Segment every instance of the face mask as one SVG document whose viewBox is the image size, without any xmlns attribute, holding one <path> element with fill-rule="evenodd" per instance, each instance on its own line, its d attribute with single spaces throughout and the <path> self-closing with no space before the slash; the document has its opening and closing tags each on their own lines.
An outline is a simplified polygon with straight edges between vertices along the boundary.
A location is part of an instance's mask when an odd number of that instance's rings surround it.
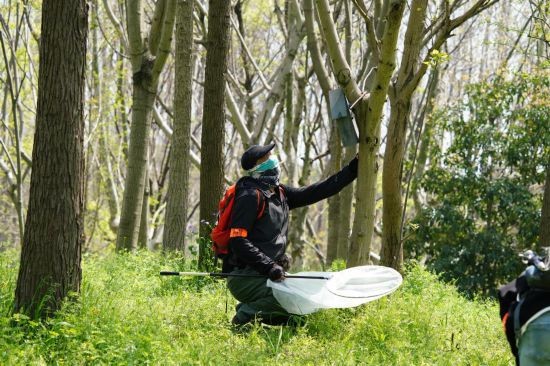
<svg viewBox="0 0 550 366">
<path fill-rule="evenodd" d="M 279 185 L 279 178 L 280 174 L 279 163 L 277 157 L 273 156 L 267 160 L 248 171 L 248 174 L 252 177 L 259 180 L 264 183 L 272 187 Z"/>
<path fill-rule="evenodd" d="M 279 166 L 279 161 L 277 157 L 275 156 L 270 156 L 267 160 L 249 170 L 249 175 L 253 176 L 255 174 L 264 172 L 268 170 L 278 168 Z"/>
</svg>

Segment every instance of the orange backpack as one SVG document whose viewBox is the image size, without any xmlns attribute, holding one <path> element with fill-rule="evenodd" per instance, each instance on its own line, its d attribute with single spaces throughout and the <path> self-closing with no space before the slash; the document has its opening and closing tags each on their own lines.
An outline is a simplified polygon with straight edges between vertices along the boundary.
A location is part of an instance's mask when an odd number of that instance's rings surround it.
<svg viewBox="0 0 550 366">
<path fill-rule="evenodd" d="M 219 201 L 218 209 L 217 222 L 211 233 L 212 245 L 212 249 L 217 258 L 223 258 L 228 252 L 228 246 L 230 238 L 230 230 L 229 226 L 233 207 L 235 199 L 236 188 L 236 184 L 232 184 L 225 192 L 223 198 Z M 255 219 L 259 219 L 262 215 L 265 209 L 266 203 L 263 199 L 263 204 L 258 215 Z M 258 206 L 259 206 L 262 195 L 258 189 L 256 189 L 258 200 Z"/>
</svg>

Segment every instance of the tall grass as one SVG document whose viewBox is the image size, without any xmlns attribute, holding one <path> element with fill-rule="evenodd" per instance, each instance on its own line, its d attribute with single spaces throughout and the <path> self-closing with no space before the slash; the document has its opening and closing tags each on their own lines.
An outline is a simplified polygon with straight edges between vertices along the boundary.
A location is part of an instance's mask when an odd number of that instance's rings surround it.
<svg viewBox="0 0 550 366">
<path fill-rule="evenodd" d="M 247 332 L 234 332 L 229 324 L 236 303 L 226 291 L 223 281 L 192 278 L 161 278 L 157 273 L 162 269 L 188 270 L 180 257 L 167 258 L 147 252 L 128 254 L 84 257 L 81 295 L 68 304 L 54 317 L 42 322 L 33 321 L 20 314 L 10 314 L 17 271 L 17 252 L 0 253 L 0 365 L 79 365 L 84 364 L 115 365 L 404 365 L 513 365 L 500 324 L 496 303 L 489 301 L 469 301 L 459 295 L 453 287 L 440 283 L 435 276 L 416 266 L 411 266 L 400 289 L 392 295 L 354 309 L 328 310 L 311 315 L 303 327 L 263 327 L 258 325 Z M 230 310 L 226 314 L 226 302 Z"/>
</svg>

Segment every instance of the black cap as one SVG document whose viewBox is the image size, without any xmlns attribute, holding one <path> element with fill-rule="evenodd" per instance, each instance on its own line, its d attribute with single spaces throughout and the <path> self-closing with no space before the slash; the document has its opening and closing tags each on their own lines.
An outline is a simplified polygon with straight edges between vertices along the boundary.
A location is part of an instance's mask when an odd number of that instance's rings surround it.
<svg viewBox="0 0 550 366">
<path fill-rule="evenodd" d="M 253 168 L 256 164 L 257 160 L 264 156 L 275 147 L 275 143 L 263 146 L 259 145 L 254 145 L 247 149 L 243 154 L 241 160 L 241 165 L 244 170 L 249 170 Z"/>
</svg>

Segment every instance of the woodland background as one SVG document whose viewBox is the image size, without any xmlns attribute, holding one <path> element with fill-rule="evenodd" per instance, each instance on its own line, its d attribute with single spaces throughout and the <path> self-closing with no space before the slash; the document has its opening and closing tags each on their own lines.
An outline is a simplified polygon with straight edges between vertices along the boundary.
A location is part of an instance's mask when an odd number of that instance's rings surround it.
<svg viewBox="0 0 550 366">
<path fill-rule="evenodd" d="M 63 12 L 44 1 L 0 1 L 1 48 L 0 77 L 0 201 L 1 249 L 23 249 L 16 306 L 30 304 L 23 285 L 45 274 L 57 258 L 74 257 L 52 283 L 63 283 L 60 298 L 79 287 L 81 254 L 142 249 L 184 252 L 184 259 L 203 269 L 214 269 L 208 238 L 224 188 L 243 174 L 239 162 L 243 150 L 252 144 L 274 142 L 285 159 L 282 181 L 290 185 L 305 185 L 329 176 L 358 154 L 360 163 L 357 183 L 333 199 L 291 212 L 290 249 L 295 269 L 329 268 L 335 261 L 350 266 L 374 262 L 402 269 L 405 261 L 418 260 L 469 295 L 487 295 L 522 269 L 516 253 L 528 248 L 539 250 L 550 245 L 550 35 L 548 2 L 541 0 L 520 1 L 344 0 L 131 1 L 99 0 L 79 2 L 78 15 L 67 12 L 65 18 L 46 18 Z M 329 90 L 342 87 L 352 108 L 359 135 L 357 146 L 342 147 L 336 123 L 330 119 Z M 76 118 L 67 120 L 47 111 L 52 103 L 69 105 L 74 100 Z M 42 172 L 42 196 L 30 205 L 32 172 Z M 81 73 L 71 80 L 63 59 L 78 60 L 77 54 L 84 55 L 80 64 Z M 36 138 L 49 117 L 52 132 L 39 149 Z M 60 203 L 81 202 L 71 215 L 78 219 L 66 221 Z M 66 177 L 51 166 L 72 166 L 57 157 L 69 155 L 75 163 Z M 78 178 L 73 199 L 61 192 L 72 183 L 72 174 Z M 48 65 L 57 65 L 47 82 L 38 78 Z M 77 34 L 82 49 L 61 45 Z M 82 130 L 73 136 L 66 127 L 82 122 Z M 66 149 L 75 138 L 83 144 L 81 150 Z M 67 183 L 51 184 L 55 178 L 68 178 Z M 39 60 L 41 52 L 52 58 Z"/>
</svg>

